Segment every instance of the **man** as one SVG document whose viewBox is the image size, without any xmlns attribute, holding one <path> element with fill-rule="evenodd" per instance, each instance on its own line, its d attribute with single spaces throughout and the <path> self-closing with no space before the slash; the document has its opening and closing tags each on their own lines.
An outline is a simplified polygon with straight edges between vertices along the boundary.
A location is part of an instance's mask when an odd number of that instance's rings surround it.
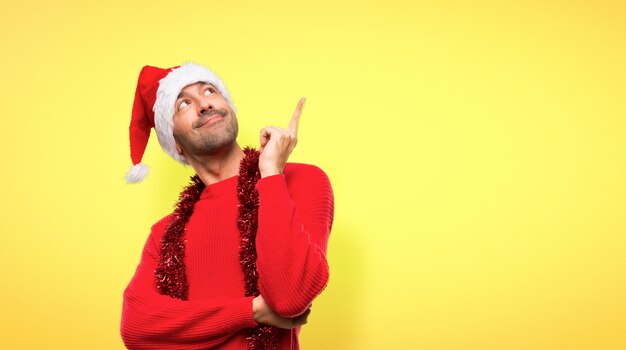
<svg viewBox="0 0 626 350">
<path fill-rule="evenodd" d="M 301 326 L 306 323 L 313 299 L 326 287 L 329 274 L 326 252 L 334 211 L 332 188 L 326 174 L 316 166 L 286 162 L 296 144 L 298 125 L 304 99 L 300 100 L 287 129 L 271 126 L 261 129 L 259 150 L 241 148 L 237 142 L 238 128 L 234 105 L 223 82 L 208 68 L 192 63 L 187 63 L 167 70 L 145 65 L 140 73 L 130 127 L 131 155 L 134 165 L 127 176 L 129 182 L 140 182 L 148 173 L 141 160 L 152 127 L 154 127 L 161 147 L 178 162 L 191 165 L 196 173 L 190 185 L 182 192 L 175 211 L 153 225 L 135 273 L 124 293 L 121 327 L 122 339 L 127 347 L 133 349 L 298 349 L 298 336 Z"/>
</svg>

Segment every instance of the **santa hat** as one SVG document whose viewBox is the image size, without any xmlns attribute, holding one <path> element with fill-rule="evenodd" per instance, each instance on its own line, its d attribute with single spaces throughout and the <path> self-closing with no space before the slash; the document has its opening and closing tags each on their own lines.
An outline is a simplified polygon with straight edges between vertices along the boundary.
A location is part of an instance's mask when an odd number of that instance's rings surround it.
<svg viewBox="0 0 626 350">
<path fill-rule="evenodd" d="M 148 173 L 148 168 L 141 161 L 147 145 L 150 134 L 150 129 L 154 127 L 160 144 L 164 151 L 176 160 L 184 164 L 189 164 L 185 157 L 177 152 L 175 140 L 173 134 L 173 118 L 175 107 L 175 102 L 181 90 L 186 86 L 200 81 L 212 84 L 216 88 L 235 112 L 235 108 L 224 84 L 218 76 L 208 68 L 194 63 L 189 62 L 182 65 L 167 69 L 150 66 L 144 66 L 140 72 L 136 89 L 129 130 L 130 134 L 130 148 L 133 165 L 125 178 L 130 183 L 136 183 L 142 181 Z"/>
</svg>

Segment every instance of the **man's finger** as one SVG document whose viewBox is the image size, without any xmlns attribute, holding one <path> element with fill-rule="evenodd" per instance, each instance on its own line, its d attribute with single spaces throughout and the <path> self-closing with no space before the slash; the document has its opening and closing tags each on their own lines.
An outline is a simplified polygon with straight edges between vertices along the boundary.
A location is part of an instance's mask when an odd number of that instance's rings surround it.
<svg viewBox="0 0 626 350">
<path fill-rule="evenodd" d="M 269 133 L 265 131 L 265 129 L 261 132 L 260 139 L 260 146 L 263 147 L 266 145 L 269 139 Z"/>
<path fill-rule="evenodd" d="M 310 315 L 311 311 L 309 308 L 306 312 L 298 316 L 294 319 L 298 324 L 306 324 L 308 320 L 308 316 Z"/>
<path fill-rule="evenodd" d="M 296 135 L 297 135 L 299 121 L 302 109 L 306 99 L 305 97 L 302 97 L 299 101 L 292 117 L 290 123 L 288 127 L 288 130 Z"/>
</svg>

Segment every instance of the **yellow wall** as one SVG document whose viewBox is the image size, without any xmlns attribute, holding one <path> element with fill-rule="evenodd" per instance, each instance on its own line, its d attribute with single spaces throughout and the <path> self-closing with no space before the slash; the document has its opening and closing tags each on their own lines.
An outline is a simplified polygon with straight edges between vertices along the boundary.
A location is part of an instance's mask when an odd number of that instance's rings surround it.
<svg viewBox="0 0 626 350">
<path fill-rule="evenodd" d="M 133 274 L 151 224 L 170 211 L 190 172 L 166 156 L 153 137 L 144 158 L 152 172 L 145 183 L 131 187 L 121 180 L 129 166 L 128 125 L 137 75 L 144 64 L 166 67 L 192 60 L 211 66 L 225 80 L 238 107 L 241 145 L 257 145 L 258 131 L 268 124 L 286 125 L 299 96 L 307 96 L 294 161 L 318 164 L 329 174 L 335 190 L 336 218 L 328 253 L 332 277 L 301 334 L 302 349 L 626 349 L 626 236 L 626 4 L 622 1 L 364 1 L 297 4 L 291 1 L 189 1 L 177 6 L 175 1 L 68 1 L 55 3 L 40 1 L 4 3 L 0 12 L 2 153 L 0 180 L 1 347 L 8 349 L 123 349 L 118 330 L 123 290 Z"/>
</svg>

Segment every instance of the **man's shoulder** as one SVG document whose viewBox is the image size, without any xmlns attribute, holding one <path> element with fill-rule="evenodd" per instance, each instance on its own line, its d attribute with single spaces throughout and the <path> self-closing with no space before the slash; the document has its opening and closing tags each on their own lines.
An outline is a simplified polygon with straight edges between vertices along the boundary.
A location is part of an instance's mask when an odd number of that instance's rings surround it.
<svg viewBox="0 0 626 350">
<path fill-rule="evenodd" d="M 291 189 L 303 187 L 310 187 L 312 186 L 317 187 L 321 186 L 326 187 L 331 187 L 328 175 L 319 167 L 315 165 L 302 163 L 286 163 L 283 173 L 288 186 Z"/>
<path fill-rule="evenodd" d="M 315 165 L 303 163 L 295 163 L 287 162 L 283 172 L 286 178 L 289 179 L 289 178 L 294 179 L 306 177 L 317 177 L 328 178 L 327 174 L 319 167 Z"/>
<path fill-rule="evenodd" d="M 151 231 L 151 235 L 155 237 L 155 238 L 159 237 L 159 241 L 168 225 L 171 220 L 173 213 L 170 213 L 165 216 L 152 225 Z"/>
<path fill-rule="evenodd" d="M 320 167 L 311 164 L 297 163 L 286 163 L 283 173 L 288 190 L 291 197 L 297 204 L 302 209 L 310 208 L 311 205 L 316 206 L 316 210 L 320 208 L 328 208 L 333 206 L 334 196 L 332 186 L 328 176 Z"/>
</svg>

